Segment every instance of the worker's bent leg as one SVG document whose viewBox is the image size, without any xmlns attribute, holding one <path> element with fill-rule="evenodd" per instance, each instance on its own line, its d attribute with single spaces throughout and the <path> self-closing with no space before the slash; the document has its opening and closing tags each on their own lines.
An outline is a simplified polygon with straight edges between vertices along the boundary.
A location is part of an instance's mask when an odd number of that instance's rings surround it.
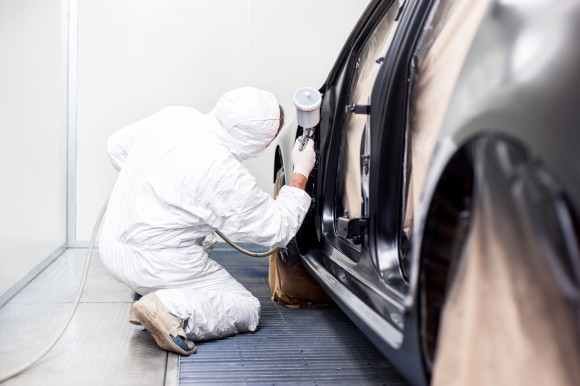
<svg viewBox="0 0 580 386">
<path fill-rule="evenodd" d="M 154 291 L 163 305 L 170 313 L 186 321 L 184 329 L 189 339 L 196 341 L 223 337 L 237 333 L 253 331 L 257 328 L 260 314 L 260 302 L 215 261 L 208 259 L 202 272 L 183 269 L 181 261 L 177 263 L 168 260 L 162 265 L 157 264 L 156 269 L 152 275 L 148 262 L 154 258 L 148 260 L 141 256 L 136 256 L 129 252 L 120 244 L 102 242 L 101 260 L 112 275 L 143 296 Z"/>
<path fill-rule="evenodd" d="M 202 286 L 197 285 L 193 288 L 163 289 L 155 292 L 169 312 L 186 321 L 184 329 L 189 339 L 196 341 L 225 337 L 238 333 L 255 331 L 258 325 L 260 314 L 260 302 L 246 289 L 223 269 L 222 269 L 208 277 L 208 281 Z"/>
</svg>

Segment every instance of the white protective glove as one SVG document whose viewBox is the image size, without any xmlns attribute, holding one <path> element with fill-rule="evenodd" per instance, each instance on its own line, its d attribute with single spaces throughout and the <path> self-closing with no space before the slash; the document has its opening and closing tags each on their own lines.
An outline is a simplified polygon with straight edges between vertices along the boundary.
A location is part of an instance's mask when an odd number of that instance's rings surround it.
<svg viewBox="0 0 580 386">
<path fill-rule="evenodd" d="M 297 138 L 295 145 L 291 154 L 291 158 L 293 163 L 294 169 L 294 173 L 299 173 L 304 175 L 307 179 L 309 175 L 315 164 L 316 158 L 313 140 L 308 139 L 305 147 L 301 152 L 299 149 L 300 142 Z"/>
</svg>

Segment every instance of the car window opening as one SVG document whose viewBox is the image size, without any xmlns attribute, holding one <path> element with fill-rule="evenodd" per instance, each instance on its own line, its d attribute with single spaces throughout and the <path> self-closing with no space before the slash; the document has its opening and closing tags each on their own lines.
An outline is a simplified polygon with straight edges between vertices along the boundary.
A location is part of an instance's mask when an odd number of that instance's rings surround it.
<svg viewBox="0 0 580 386">
<path fill-rule="evenodd" d="M 346 120 L 341 147 L 341 156 L 337 186 L 336 216 L 341 216 L 345 219 L 360 219 L 363 215 L 363 205 L 364 201 L 362 193 L 361 176 L 369 166 L 361 164 L 361 158 L 366 159 L 368 154 L 363 154 L 363 134 L 366 127 L 368 131 L 367 122 L 368 115 L 363 114 L 349 114 Z M 364 105 L 368 104 L 373 85 L 380 66 L 392 41 L 398 23 L 395 19 L 399 7 L 393 4 L 386 13 L 364 45 L 358 57 L 355 67 L 355 71 L 350 91 L 350 97 L 346 103 L 350 105 Z"/>
</svg>

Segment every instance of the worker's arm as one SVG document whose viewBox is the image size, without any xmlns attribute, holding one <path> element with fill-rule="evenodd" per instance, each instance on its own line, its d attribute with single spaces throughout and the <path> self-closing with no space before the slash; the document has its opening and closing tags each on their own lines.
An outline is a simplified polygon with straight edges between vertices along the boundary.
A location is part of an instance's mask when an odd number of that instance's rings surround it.
<svg viewBox="0 0 580 386">
<path fill-rule="evenodd" d="M 295 145 L 291 154 L 291 158 L 293 163 L 293 174 L 289 186 L 298 188 L 303 190 L 305 189 L 308 177 L 314 166 L 316 161 L 316 157 L 314 149 L 314 142 L 310 139 L 308 139 L 303 149 L 304 150 L 299 150 L 300 145 L 300 141 L 296 139 Z"/>
<path fill-rule="evenodd" d="M 291 180 L 289 184 L 290 187 L 295 187 L 300 189 L 305 190 L 307 179 L 305 176 L 299 173 L 293 173 Z"/>
<path fill-rule="evenodd" d="M 289 185 L 283 186 L 275 201 L 271 196 L 260 189 L 255 178 L 238 162 L 230 158 L 211 162 L 211 167 L 207 172 L 204 187 L 201 191 L 203 195 L 201 206 L 208 209 L 207 215 L 204 219 L 206 223 L 236 241 L 253 242 L 267 247 L 284 246 L 292 239 L 298 230 L 310 206 L 311 198 L 304 190 L 309 175 L 315 162 L 315 155 L 312 141 L 311 139 L 303 151 L 299 151 L 297 146 L 293 152 L 294 173 Z"/>
<path fill-rule="evenodd" d="M 271 196 L 260 189 L 255 178 L 239 162 L 232 159 L 211 163 L 211 167 L 206 174 L 207 179 L 204 184 L 204 189 L 199 189 L 199 182 L 195 185 L 202 196 L 195 201 L 197 212 L 203 215 L 203 220 L 212 227 L 219 230 L 234 241 L 252 242 L 266 247 L 285 246 L 294 237 L 306 215 L 311 203 L 311 198 L 304 190 L 307 179 L 302 173 L 295 173 L 289 185 L 283 186 L 275 200 Z M 200 213 L 198 206 L 206 209 Z"/>
</svg>

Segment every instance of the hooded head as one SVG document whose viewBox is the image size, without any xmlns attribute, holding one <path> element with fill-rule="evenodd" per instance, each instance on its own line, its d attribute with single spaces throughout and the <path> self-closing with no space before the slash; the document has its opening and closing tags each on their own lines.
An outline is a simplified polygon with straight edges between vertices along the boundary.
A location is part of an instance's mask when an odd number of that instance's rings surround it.
<svg viewBox="0 0 580 386">
<path fill-rule="evenodd" d="M 226 145 L 235 157 L 241 160 L 260 156 L 277 134 L 280 124 L 280 111 L 278 103 L 273 94 L 267 91 L 249 87 L 231 90 L 220 97 L 212 113 L 223 131 L 220 136 Z"/>
</svg>

